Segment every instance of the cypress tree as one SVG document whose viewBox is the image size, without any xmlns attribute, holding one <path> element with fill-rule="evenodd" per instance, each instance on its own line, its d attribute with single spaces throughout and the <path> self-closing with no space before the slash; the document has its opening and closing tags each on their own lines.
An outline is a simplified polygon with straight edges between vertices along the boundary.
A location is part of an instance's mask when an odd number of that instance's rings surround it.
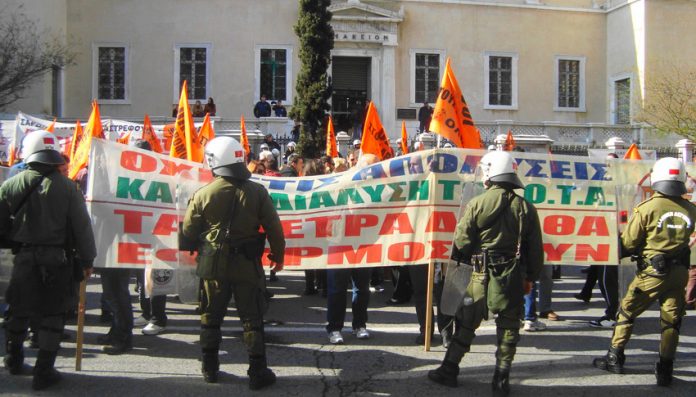
<svg viewBox="0 0 696 397">
<path fill-rule="evenodd" d="M 326 114 L 330 109 L 328 102 L 332 92 L 327 72 L 331 59 L 331 53 L 334 43 L 334 36 L 333 29 L 330 23 L 332 15 L 328 10 L 331 0 L 299 0 L 299 15 L 294 30 L 300 40 L 299 56 L 301 63 L 301 68 L 297 77 L 295 102 L 290 113 L 290 117 L 303 123 L 297 148 L 298 153 L 304 157 L 311 158 L 316 158 L 322 155 L 325 144 L 325 122 Z"/>
</svg>

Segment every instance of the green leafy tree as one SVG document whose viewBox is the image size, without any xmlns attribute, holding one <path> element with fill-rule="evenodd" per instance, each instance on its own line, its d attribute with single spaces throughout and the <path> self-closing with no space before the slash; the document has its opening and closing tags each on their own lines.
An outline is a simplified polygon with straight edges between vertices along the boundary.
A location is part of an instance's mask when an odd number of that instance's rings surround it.
<svg viewBox="0 0 696 397">
<path fill-rule="evenodd" d="M 300 155 L 309 158 L 316 158 L 323 154 L 322 150 L 325 146 L 324 125 L 327 111 L 331 108 L 328 102 L 332 92 L 327 72 L 331 59 L 331 53 L 334 43 L 334 36 L 333 29 L 330 23 L 332 15 L 328 10 L 331 0 L 299 0 L 299 16 L 294 29 L 299 39 L 300 46 L 299 55 L 301 63 L 301 69 L 297 77 L 295 103 L 289 116 L 302 122 L 302 128 L 297 149 Z"/>
</svg>

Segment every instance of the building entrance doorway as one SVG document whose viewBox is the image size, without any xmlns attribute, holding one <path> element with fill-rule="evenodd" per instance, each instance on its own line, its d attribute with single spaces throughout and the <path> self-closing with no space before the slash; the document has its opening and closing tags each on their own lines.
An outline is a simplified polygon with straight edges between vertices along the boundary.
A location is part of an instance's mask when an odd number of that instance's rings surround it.
<svg viewBox="0 0 696 397">
<path fill-rule="evenodd" d="M 371 57 L 363 57 L 333 56 L 332 61 L 332 83 L 333 87 L 332 102 L 332 115 L 336 131 L 346 131 L 355 139 L 359 139 L 365 114 L 367 102 L 369 98 L 371 75 Z"/>
</svg>

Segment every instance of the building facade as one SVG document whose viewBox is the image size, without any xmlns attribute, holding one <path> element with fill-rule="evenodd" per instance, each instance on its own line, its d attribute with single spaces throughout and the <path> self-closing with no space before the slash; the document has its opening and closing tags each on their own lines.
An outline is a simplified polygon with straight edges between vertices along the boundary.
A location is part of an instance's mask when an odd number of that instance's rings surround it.
<svg viewBox="0 0 696 397">
<path fill-rule="evenodd" d="M 434 101 L 446 61 L 449 57 L 473 116 L 485 135 L 495 134 L 508 125 L 517 126 L 516 132 L 537 133 L 542 125 L 555 126 L 554 140 L 588 144 L 604 137 L 587 135 L 588 129 L 571 126 L 632 126 L 643 103 L 650 100 L 646 87 L 652 77 L 675 65 L 696 67 L 696 47 L 686 38 L 692 36 L 691 26 L 696 24 L 696 2 L 686 0 L 348 0 L 331 3 L 335 43 L 331 68 L 333 89 L 332 111 L 340 129 L 348 130 L 367 100 L 374 101 L 389 136 L 398 137 L 401 120 L 406 120 L 410 132 L 417 128 L 416 112 L 424 101 Z M 138 120 L 144 114 L 169 116 L 183 80 L 188 80 L 190 102 L 214 97 L 221 119 L 252 118 L 252 108 L 262 93 L 291 107 L 295 97 L 295 79 L 299 70 L 298 41 L 292 29 L 298 15 L 298 2 L 289 0 L 147 0 L 9 0 L 9 4 L 23 4 L 23 11 L 73 45 L 79 54 L 74 65 L 46 76 L 29 90 L 26 97 L 5 110 L 58 115 L 65 118 L 86 117 L 92 98 L 100 102 L 103 116 Z M 639 135 L 644 144 L 658 139 L 648 135 Z"/>
</svg>

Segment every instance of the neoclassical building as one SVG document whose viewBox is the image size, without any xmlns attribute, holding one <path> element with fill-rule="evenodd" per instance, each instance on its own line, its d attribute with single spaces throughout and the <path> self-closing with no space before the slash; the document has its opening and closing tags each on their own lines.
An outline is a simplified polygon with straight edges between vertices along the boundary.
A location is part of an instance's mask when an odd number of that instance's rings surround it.
<svg viewBox="0 0 696 397">
<path fill-rule="evenodd" d="M 670 143 L 677 137 L 657 138 L 635 125 L 635 114 L 650 97 L 646 85 L 667 67 L 696 66 L 693 28 L 696 24 L 696 1 L 685 0 L 335 0 L 331 6 L 335 39 L 331 69 L 333 89 L 332 111 L 340 129 L 349 129 L 356 110 L 372 99 L 390 136 L 397 137 L 402 119 L 414 133 L 417 126 L 416 113 L 423 102 L 434 100 L 446 60 L 449 56 L 475 121 L 487 138 L 511 128 L 515 133 L 546 134 L 558 142 L 591 143 L 616 135 L 646 143 Z M 189 80 L 191 102 L 214 97 L 222 125 L 235 123 L 241 115 L 253 119 L 252 108 L 262 93 L 291 107 L 295 96 L 295 79 L 299 70 L 298 41 L 292 29 L 298 15 L 297 0 L 50 0 L 8 0 L 9 4 L 23 4 L 23 11 L 73 45 L 78 53 L 75 65 L 49 74 L 30 89 L 25 98 L 5 110 L 86 119 L 91 99 L 99 101 L 104 116 L 137 120 L 144 114 L 170 116 L 172 104 L 177 102 L 181 80 Z"/>
</svg>

